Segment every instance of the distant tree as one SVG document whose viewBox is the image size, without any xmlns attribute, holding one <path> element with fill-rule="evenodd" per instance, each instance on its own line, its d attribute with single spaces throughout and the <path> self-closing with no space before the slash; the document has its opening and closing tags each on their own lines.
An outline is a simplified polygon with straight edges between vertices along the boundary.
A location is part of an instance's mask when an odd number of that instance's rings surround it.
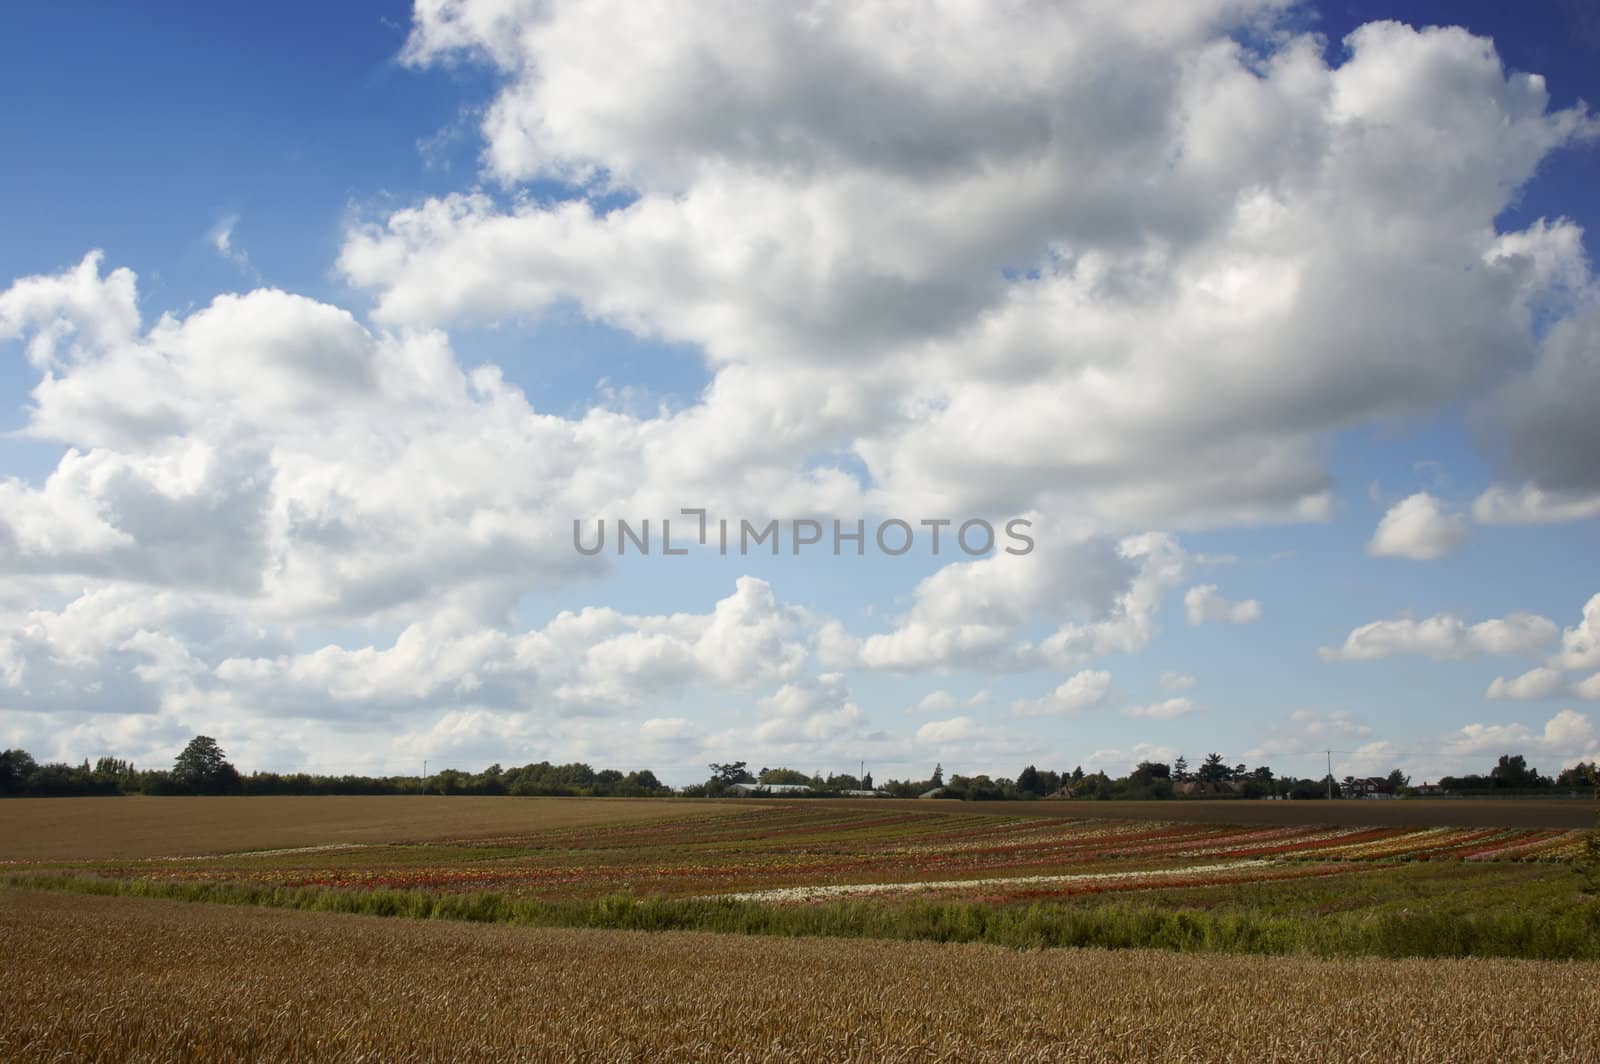
<svg viewBox="0 0 1600 1064">
<path fill-rule="evenodd" d="M 463 771 L 452 768 L 446 768 L 435 774 L 428 781 L 427 788 L 428 792 L 447 796 L 468 793 L 471 789 L 471 777 Z"/>
<path fill-rule="evenodd" d="M 97 776 L 118 778 L 132 776 L 135 770 L 130 761 L 113 757 L 99 757 L 95 763 L 93 773 Z"/>
<path fill-rule="evenodd" d="M 1326 782 L 1309 779 L 1296 779 L 1290 785 L 1288 791 L 1288 797 L 1293 800 L 1309 800 L 1327 797 Z"/>
<path fill-rule="evenodd" d="M 931 786 L 936 788 L 944 785 L 944 778 L 942 768 L 942 764 L 937 763 L 929 782 Z"/>
<path fill-rule="evenodd" d="M 755 782 L 755 778 L 747 771 L 747 763 L 742 761 L 723 764 L 713 763 L 709 766 L 712 773 L 712 779 L 725 786 L 741 783 Z"/>
<path fill-rule="evenodd" d="M 1188 764 L 1186 758 L 1180 755 L 1172 765 L 1172 769 L 1171 778 L 1178 782 L 1186 782 L 1189 778 Z"/>
<path fill-rule="evenodd" d="M 1523 789 L 1535 787 L 1541 781 L 1536 770 L 1528 768 L 1524 755 L 1502 755 L 1490 775 L 1494 787 L 1508 789 Z"/>
<path fill-rule="evenodd" d="M 1555 781 L 1557 786 L 1562 789 L 1576 790 L 1600 787 L 1600 762 L 1580 762 L 1562 770 Z"/>
<path fill-rule="evenodd" d="M 816 780 L 797 769 L 781 768 L 763 768 L 757 777 L 757 781 L 762 784 L 783 785 L 811 785 L 815 783 L 825 785 L 826 781 Z"/>
<path fill-rule="evenodd" d="M 981 774 L 965 781 L 965 787 L 958 788 L 962 791 L 961 797 L 967 800 L 994 800 L 1006 798 L 1005 789 L 996 781 L 985 775 Z M 956 778 L 952 777 L 952 784 Z"/>
<path fill-rule="evenodd" d="M 1225 782 L 1230 778 L 1231 770 L 1225 765 L 1222 754 L 1212 753 L 1207 755 L 1197 773 L 1197 777 L 1200 782 L 1210 784 Z"/>
<path fill-rule="evenodd" d="M 0 794 L 22 794 L 26 792 L 32 779 L 39 769 L 34 758 L 26 751 L 19 749 L 8 749 L 0 753 Z"/>
<path fill-rule="evenodd" d="M 232 793 L 241 789 L 241 780 L 238 772 L 226 759 L 224 752 L 212 737 L 197 734 L 187 745 L 175 760 L 171 775 L 174 782 L 193 793 L 208 794 Z"/>
<path fill-rule="evenodd" d="M 1018 774 L 1015 784 L 1017 790 L 1025 796 L 1038 796 L 1046 793 L 1040 773 L 1034 765 L 1028 765 Z"/>
<path fill-rule="evenodd" d="M 625 786 L 644 792 L 659 792 L 666 789 L 656 776 L 650 769 L 631 772 L 623 781 Z"/>
<path fill-rule="evenodd" d="M 861 789 L 868 790 L 875 790 L 872 775 L 869 771 L 862 777 L 861 784 Z"/>
<path fill-rule="evenodd" d="M 1410 786 L 1410 777 L 1404 773 L 1401 769 L 1395 768 L 1387 777 L 1386 781 L 1391 791 L 1398 793 Z"/>
</svg>

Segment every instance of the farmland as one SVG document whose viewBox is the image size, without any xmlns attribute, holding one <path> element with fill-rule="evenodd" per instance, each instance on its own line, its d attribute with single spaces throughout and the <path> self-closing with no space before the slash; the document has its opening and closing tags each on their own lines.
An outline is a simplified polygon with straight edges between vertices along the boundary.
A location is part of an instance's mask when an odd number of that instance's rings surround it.
<svg viewBox="0 0 1600 1064">
<path fill-rule="evenodd" d="M 1589 1060 L 1600 1034 L 1600 964 L 1493 961 L 1322 960 L 1294 957 L 1197 957 L 1150 951 L 1015 951 L 980 945 L 756 939 L 681 933 L 656 935 L 485 926 L 6 891 L 0 893 L 0 945 L 14 970 L 31 973 L 11 985 L 0 1009 L 0 1056 L 6 1059 L 649 1060 L 659 1059 L 1056 1060 L 1463 1059 Z"/>
<path fill-rule="evenodd" d="M 1299 813 L 1301 822 L 1241 824 L 1209 820 L 1103 818 L 1092 804 L 1041 803 L 980 808 L 965 803 L 588 801 L 560 799 L 120 799 L 7 803 L 5 838 L 24 841 L 1 852 L 8 884 L 82 892 L 570 927 L 741 931 L 767 934 L 981 941 L 1024 946 L 1082 944 L 1280 953 L 1600 958 L 1600 912 L 1583 896 L 1571 866 L 1588 842 L 1584 829 L 1551 825 L 1550 803 L 1504 803 L 1499 819 L 1518 813 L 1525 826 L 1434 825 L 1441 803 L 1416 808 L 1408 825 L 1312 822 L 1322 803 L 1212 803 L 1216 815 L 1263 806 Z"/>
<path fill-rule="evenodd" d="M 1059 1059 L 1257 1059 L 1295 1055 L 1455 1060 L 1467 1044 L 1476 1056 L 1585 1060 L 1600 1031 L 1600 908 L 1572 867 L 1586 844 L 1586 803 L 1154 803 L 1132 812 L 1115 804 L 392 798 L 24 799 L 0 804 L 0 949 L 28 979 L 14 982 L 0 1007 L 0 1059 L 661 1059 Z"/>
<path fill-rule="evenodd" d="M 669 802 L 574 799 L 520 801 L 475 797 L 205 797 L 77 799 L 45 799 L 0 803 L 0 859 L 39 860 L 154 857 L 313 846 L 427 841 L 443 838 L 682 816 L 683 805 Z M 701 805 L 706 814 L 717 814 L 719 806 Z"/>
</svg>

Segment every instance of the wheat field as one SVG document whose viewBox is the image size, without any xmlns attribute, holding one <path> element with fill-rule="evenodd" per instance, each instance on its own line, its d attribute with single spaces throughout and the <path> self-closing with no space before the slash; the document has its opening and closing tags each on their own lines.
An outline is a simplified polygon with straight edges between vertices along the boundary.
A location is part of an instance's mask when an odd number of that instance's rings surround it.
<svg viewBox="0 0 1600 1064">
<path fill-rule="evenodd" d="M 77 1060 L 709 1060 L 1010 1061 L 1059 1060 L 1593 1060 L 1600 1037 L 1600 965 L 1592 963 L 1341 960 L 1066 950 L 1025 952 L 978 946 L 516 928 L 0 891 L 0 946 L 12 974 L 0 1004 L 0 1060 Z"/>
</svg>

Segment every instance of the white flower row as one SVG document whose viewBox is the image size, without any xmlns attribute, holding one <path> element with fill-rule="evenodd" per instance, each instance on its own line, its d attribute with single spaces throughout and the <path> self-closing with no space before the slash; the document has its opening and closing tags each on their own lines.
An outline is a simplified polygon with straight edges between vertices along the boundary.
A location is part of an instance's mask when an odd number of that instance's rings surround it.
<svg viewBox="0 0 1600 1064">
<path fill-rule="evenodd" d="M 915 892 L 929 890 L 992 887 L 1012 887 L 1049 884 L 1056 885 L 1102 881 L 1144 880 L 1241 870 L 1279 864 L 1272 860 L 1254 859 L 1208 865 L 1134 871 L 1087 873 L 889 883 L 827 885 L 778 888 L 708 896 L 712 898 L 740 901 L 799 901 L 864 894 Z"/>
</svg>

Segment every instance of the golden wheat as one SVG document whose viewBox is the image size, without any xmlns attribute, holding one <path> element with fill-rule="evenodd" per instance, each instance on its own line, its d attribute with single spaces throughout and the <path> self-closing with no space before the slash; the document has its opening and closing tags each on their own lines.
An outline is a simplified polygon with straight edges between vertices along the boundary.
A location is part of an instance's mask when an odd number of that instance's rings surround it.
<svg viewBox="0 0 1600 1064">
<path fill-rule="evenodd" d="M 991 947 L 527 929 L 228 908 L 124 898 L 93 898 L 0 891 L 0 945 L 10 970 L 0 1010 L 0 1060 L 145 1060 L 773 1060 L 1004 1061 L 1060 1060 L 1593 1060 L 1600 1037 L 1600 965 L 1493 961 L 1344 961 L 1083 951 L 1016 952 Z"/>
</svg>

